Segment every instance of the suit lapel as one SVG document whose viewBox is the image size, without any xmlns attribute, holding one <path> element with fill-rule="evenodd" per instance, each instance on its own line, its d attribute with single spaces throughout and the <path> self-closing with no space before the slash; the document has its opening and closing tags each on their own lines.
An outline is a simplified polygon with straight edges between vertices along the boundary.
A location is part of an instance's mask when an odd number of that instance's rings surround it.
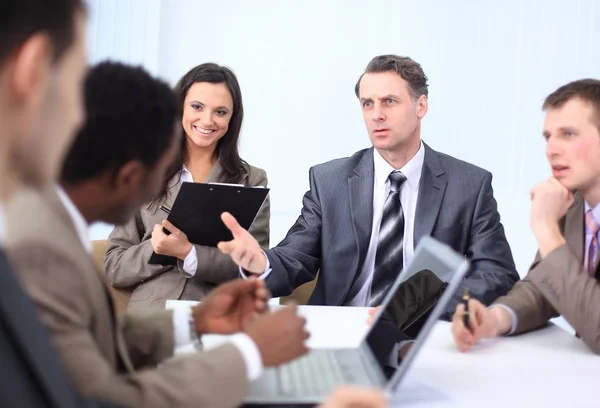
<svg viewBox="0 0 600 408">
<path fill-rule="evenodd" d="M 424 143 L 425 151 L 425 157 L 420 181 L 415 218 L 414 235 L 414 246 L 416 247 L 422 237 L 430 235 L 435 225 L 441 206 L 447 184 L 444 170 L 440 163 L 438 154 Z"/>
<path fill-rule="evenodd" d="M 213 166 L 207 178 L 204 182 L 205 183 L 219 182 L 222 183 L 226 178 L 226 176 L 222 166 L 218 160 Z M 244 171 L 239 181 L 233 182 L 236 184 L 240 184 L 247 185 L 249 176 L 249 168 L 244 163 Z"/>
<path fill-rule="evenodd" d="M 216 182 L 222 182 L 223 178 L 224 172 L 221 165 L 220 164 L 218 160 L 213 166 L 205 182 L 207 183 Z"/>
<path fill-rule="evenodd" d="M 62 225 L 68 228 L 69 233 L 69 237 L 61 237 L 61 240 L 68 240 L 66 244 L 69 248 L 75 246 L 75 248 L 85 251 L 85 249 L 82 244 L 72 219 L 68 211 L 63 204 L 54 187 L 46 189 L 43 194 L 43 199 L 52 210 L 58 218 L 58 222 Z"/>
<path fill-rule="evenodd" d="M 571 206 L 564 219 L 564 224 L 563 235 L 567 244 L 582 263 L 583 266 L 585 251 L 585 237 L 586 233 L 585 228 L 584 199 L 580 193 L 575 193 L 575 203 Z M 600 281 L 600 256 L 597 256 L 595 263 L 595 278 Z"/>
<path fill-rule="evenodd" d="M 178 173 L 169 183 L 170 187 L 166 196 L 164 200 L 165 205 L 169 208 L 172 208 L 175 200 L 181 188 L 181 183 L 180 176 Z M 160 210 L 155 211 L 160 213 Z M 163 215 L 161 219 L 165 218 Z"/>
<path fill-rule="evenodd" d="M 366 151 L 348 179 L 348 197 L 353 230 L 358 253 L 358 262 L 354 271 L 350 270 L 350 273 L 354 272 L 353 279 L 345 279 L 346 287 L 339 293 L 345 295 L 339 298 L 344 299 L 352 284 L 360 274 L 362 265 L 366 256 L 371 235 L 373 220 L 373 199 L 374 173 L 373 148 Z"/>
<path fill-rule="evenodd" d="M 55 213 L 62 224 L 67 227 L 70 236 L 60 237 L 71 249 L 80 253 L 85 257 L 90 269 L 94 271 L 97 279 L 100 283 L 110 309 L 109 312 L 111 321 L 113 325 L 112 330 L 115 336 L 116 346 L 121 361 L 126 369 L 133 373 L 134 370 L 123 337 L 117 322 L 114 301 L 106 281 L 101 276 L 91 256 L 83 245 L 80 239 L 75 226 L 70 215 L 54 189 L 50 189 L 44 194 L 48 204 Z M 179 183 L 176 189 L 179 189 Z"/>
<path fill-rule="evenodd" d="M 354 170 L 352 175 L 348 179 L 348 183 L 349 203 L 353 227 L 359 255 L 359 259 L 363 259 L 366 254 L 372 230 L 373 216 L 373 190 L 374 176 L 373 149 L 369 149 L 363 156 Z"/>
<path fill-rule="evenodd" d="M 564 236 L 565 240 L 569 246 L 575 253 L 577 257 L 583 264 L 585 239 L 584 218 L 584 201 L 582 197 L 579 193 L 575 193 L 575 201 L 568 211 L 565 217 Z"/>
<path fill-rule="evenodd" d="M 563 234 L 566 242 L 576 255 L 583 265 L 585 253 L 585 239 L 586 235 L 585 226 L 585 214 L 584 199 L 580 193 L 575 193 L 575 201 L 565 216 L 565 224 Z M 600 270 L 599 266 L 600 256 L 597 256 L 595 263 L 595 275 L 596 279 L 600 280 Z"/>
</svg>

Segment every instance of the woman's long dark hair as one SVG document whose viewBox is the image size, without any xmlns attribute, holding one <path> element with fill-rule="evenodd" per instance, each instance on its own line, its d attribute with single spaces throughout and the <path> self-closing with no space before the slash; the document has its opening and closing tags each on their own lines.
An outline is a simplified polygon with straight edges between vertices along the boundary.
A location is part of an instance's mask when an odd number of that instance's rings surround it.
<svg viewBox="0 0 600 408">
<path fill-rule="evenodd" d="M 247 164 L 239 157 L 238 142 L 242 125 L 244 113 L 241 91 L 237 78 L 231 69 L 214 63 L 204 63 L 193 68 L 182 77 L 175 86 L 175 92 L 179 99 L 182 117 L 185 99 L 190 88 L 194 83 L 206 82 L 216 84 L 225 84 L 233 98 L 233 110 L 227 133 L 217 142 L 216 153 L 225 177 L 221 182 L 232 183 L 239 183 L 247 172 L 246 168 Z M 167 172 L 160 198 L 166 196 L 170 188 L 170 181 L 181 172 L 183 166 L 188 157 L 187 138 L 184 132 L 178 157 Z"/>
</svg>

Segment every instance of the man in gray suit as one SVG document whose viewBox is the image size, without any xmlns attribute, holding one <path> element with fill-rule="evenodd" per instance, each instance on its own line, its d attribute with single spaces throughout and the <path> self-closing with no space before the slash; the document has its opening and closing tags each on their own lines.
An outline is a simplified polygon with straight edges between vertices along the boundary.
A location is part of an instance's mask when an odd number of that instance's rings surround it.
<svg viewBox="0 0 600 408">
<path fill-rule="evenodd" d="M 301 215 L 284 240 L 276 247 L 264 253 L 254 239 L 228 214 L 223 214 L 223 221 L 231 229 L 234 239 L 219 246 L 247 273 L 262 275 L 274 296 L 288 295 L 298 286 L 319 276 L 309 304 L 324 305 L 378 306 L 403 265 L 411 261 L 415 247 L 423 236 L 429 235 L 449 245 L 470 259 L 474 267 L 462 285 L 469 288 L 472 296 L 487 304 L 509 291 L 518 278 L 510 248 L 506 240 L 491 185 L 492 175 L 483 169 L 435 151 L 421 141 L 421 122 L 428 110 L 428 81 L 420 65 L 408 57 L 384 55 L 373 58 L 355 88 L 373 147 L 358 152 L 348 158 L 335 160 L 310 168 L 310 190 L 305 194 Z M 448 307 L 445 318 L 450 317 L 460 299 L 458 293 Z"/>
</svg>

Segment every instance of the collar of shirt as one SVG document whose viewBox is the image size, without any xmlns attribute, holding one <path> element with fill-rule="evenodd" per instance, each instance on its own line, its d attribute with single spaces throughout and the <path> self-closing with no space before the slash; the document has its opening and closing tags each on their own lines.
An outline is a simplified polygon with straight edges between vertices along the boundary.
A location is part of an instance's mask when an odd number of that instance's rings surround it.
<svg viewBox="0 0 600 408">
<path fill-rule="evenodd" d="M 62 203 L 65 207 L 74 225 L 81 242 L 86 251 L 91 254 L 92 252 L 92 245 L 89 233 L 89 226 L 81 213 L 61 186 L 57 185 L 56 188 L 57 193 Z"/>
<path fill-rule="evenodd" d="M 425 152 L 423 143 L 421 141 L 419 149 L 415 156 L 410 160 L 400 169 L 394 169 L 381 155 L 375 148 L 374 151 L 374 167 L 375 185 L 377 189 L 383 187 L 388 181 L 389 174 L 395 170 L 399 170 L 406 176 L 407 180 L 406 182 L 411 189 L 415 191 L 418 189 L 423 166 L 424 164 L 424 156 Z"/>
<path fill-rule="evenodd" d="M 193 177 L 191 173 L 186 167 L 185 164 L 182 168 L 181 173 L 181 182 L 194 182 Z"/>
</svg>

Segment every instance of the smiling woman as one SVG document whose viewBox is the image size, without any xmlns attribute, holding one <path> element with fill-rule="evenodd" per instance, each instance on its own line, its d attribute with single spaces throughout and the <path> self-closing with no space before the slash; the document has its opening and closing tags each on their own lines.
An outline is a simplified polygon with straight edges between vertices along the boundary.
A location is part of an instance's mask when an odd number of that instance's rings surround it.
<svg viewBox="0 0 600 408">
<path fill-rule="evenodd" d="M 205 63 L 193 68 L 180 79 L 175 88 L 182 106 L 181 123 L 185 135 L 182 139 L 178 157 L 167 174 L 160 197 L 142 208 L 133 220 L 123 226 L 117 226 L 109 236 L 109 244 L 105 259 L 105 272 L 111 284 L 117 288 L 130 288 L 133 292 L 128 309 L 164 308 L 167 299 L 200 300 L 219 283 L 239 277 L 239 270 L 228 255 L 222 254 L 217 248 L 193 245 L 184 234 L 178 233 L 167 235 L 163 232 L 163 222 L 167 215 L 160 210 L 161 204 L 171 208 L 182 182 L 217 182 L 243 184 L 247 186 L 267 186 L 267 176 L 264 170 L 251 166 L 240 158 L 238 144 L 244 113 L 240 87 L 234 73 L 228 68 L 212 63 Z M 267 198 L 249 230 L 265 250 L 269 248 L 269 202 Z M 178 258 L 177 266 L 149 265 L 148 260 L 153 252 Z"/>
<path fill-rule="evenodd" d="M 201 148 L 210 148 L 217 145 L 218 141 L 226 134 L 233 111 L 233 99 L 226 85 L 222 83 L 216 84 L 205 82 L 197 82 L 192 85 L 188 91 L 184 102 L 182 124 L 186 134 L 194 145 Z"/>
<path fill-rule="evenodd" d="M 244 113 L 241 90 L 235 74 L 228 68 L 212 63 L 205 63 L 193 68 L 180 79 L 175 88 L 182 103 L 182 125 L 186 136 L 182 142 L 181 156 L 173 168 L 171 176 L 175 176 L 183 166 L 190 171 L 196 181 L 205 181 L 217 161 L 223 169 L 223 182 L 239 183 L 249 166 L 239 157 L 238 144 Z"/>
</svg>

